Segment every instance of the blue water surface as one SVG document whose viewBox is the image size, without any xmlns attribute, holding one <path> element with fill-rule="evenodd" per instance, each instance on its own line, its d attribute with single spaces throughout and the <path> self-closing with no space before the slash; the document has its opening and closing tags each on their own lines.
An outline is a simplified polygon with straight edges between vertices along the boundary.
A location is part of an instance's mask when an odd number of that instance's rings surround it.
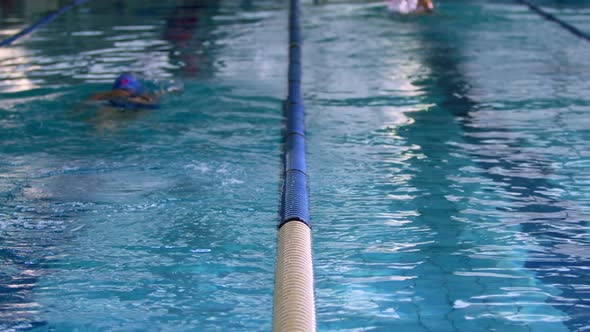
<svg viewBox="0 0 590 332">
<path fill-rule="evenodd" d="M 304 22 L 306 34 L 305 83 L 308 114 L 310 165 L 314 229 L 319 330 L 377 331 L 584 331 L 590 327 L 589 303 L 588 175 L 589 85 L 586 75 L 590 69 L 590 45 L 516 4 L 504 2 L 441 1 L 435 14 L 423 17 L 391 17 L 377 4 L 336 4 L 307 8 Z"/>
<path fill-rule="evenodd" d="M 287 87 L 287 2 L 270 0 L 216 1 L 193 0 L 157 1 L 89 1 L 0 53 L 0 331 L 270 331 L 281 171 L 282 102 Z M 303 63 L 318 327 L 319 331 L 586 331 L 590 329 L 590 145 L 590 80 L 590 45 L 511 1 L 440 1 L 433 15 L 402 17 L 387 13 L 384 1 L 353 1 L 304 1 L 302 21 L 305 42 Z M 122 112 L 88 100 L 94 93 L 109 90 L 113 80 L 123 71 L 134 71 L 163 95 L 160 109 Z M 31 5 L 24 2 L 0 7 L 0 37 L 8 36 L 57 8 L 55 3 Z M 543 7 L 585 31 L 590 3 L 542 0 Z"/>
<path fill-rule="evenodd" d="M 72 12 L 9 49 L 2 49 L 3 90 L 0 113 L 2 147 L 0 161 L 2 207 L 0 211 L 2 274 L 0 329 L 117 331 L 240 330 L 270 330 L 280 171 L 281 100 L 283 96 L 284 66 L 286 35 L 274 33 L 283 29 L 282 7 L 266 2 L 243 8 L 238 4 L 180 0 L 166 5 L 156 1 L 126 1 L 124 8 L 116 1 L 95 1 Z M 135 70 L 165 89 L 160 109 L 134 112 L 109 109 L 106 105 L 85 102 L 94 93 L 110 89 L 114 77 L 125 70 Z"/>
</svg>

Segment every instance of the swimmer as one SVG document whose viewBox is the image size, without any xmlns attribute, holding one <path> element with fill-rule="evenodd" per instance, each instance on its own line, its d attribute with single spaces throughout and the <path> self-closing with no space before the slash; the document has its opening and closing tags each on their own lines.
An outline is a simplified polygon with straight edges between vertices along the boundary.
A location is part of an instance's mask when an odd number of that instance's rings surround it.
<svg viewBox="0 0 590 332">
<path fill-rule="evenodd" d="M 112 106 L 124 109 L 151 109 L 159 107 L 159 95 L 147 92 L 134 74 L 130 73 L 122 73 L 115 81 L 111 91 L 96 94 L 90 99 L 97 101 L 107 101 Z"/>
<path fill-rule="evenodd" d="M 434 8 L 432 0 L 388 0 L 388 9 L 394 12 L 398 12 L 403 14 L 416 13 L 420 14 L 421 13 L 426 13 L 431 12 Z"/>
</svg>

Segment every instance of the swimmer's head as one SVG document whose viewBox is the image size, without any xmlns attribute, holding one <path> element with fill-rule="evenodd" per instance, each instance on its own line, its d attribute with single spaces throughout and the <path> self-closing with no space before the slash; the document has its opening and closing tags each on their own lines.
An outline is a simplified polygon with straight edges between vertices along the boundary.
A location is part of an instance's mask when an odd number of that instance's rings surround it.
<svg viewBox="0 0 590 332">
<path fill-rule="evenodd" d="M 124 90 L 137 93 L 141 91 L 142 87 L 140 83 L 134 74 L 130 73 L 123 73 L 116 79 L 113 85 L 113 90 Z"/>
</svg>

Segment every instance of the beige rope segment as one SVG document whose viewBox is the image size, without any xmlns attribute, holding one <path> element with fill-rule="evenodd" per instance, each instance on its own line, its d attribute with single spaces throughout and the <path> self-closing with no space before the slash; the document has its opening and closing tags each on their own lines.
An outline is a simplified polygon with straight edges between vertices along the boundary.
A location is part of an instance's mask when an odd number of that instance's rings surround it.
<svg viewBox="0 0 590 332">
<path fill-rule="evenodd" d="M 316 325 L 313 280 L 313 269 L 311 249 L 311 229 L 305 224 L 298 221 L 292 221 L 283 225 L 279 231 L 278 252 L 275 275 L 274 311 L 273 316 L 273 332 L 311 332 L 316 331 Z"/>
</svg>

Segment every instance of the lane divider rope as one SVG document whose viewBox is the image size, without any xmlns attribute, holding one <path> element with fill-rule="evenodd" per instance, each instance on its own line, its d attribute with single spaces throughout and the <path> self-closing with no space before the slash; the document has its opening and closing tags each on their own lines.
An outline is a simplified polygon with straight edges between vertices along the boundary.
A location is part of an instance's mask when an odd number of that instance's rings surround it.
<svg viewBox="0 0 590 332">
<path fill-rule="evenodd" d="M 571 33 L 580 38 L 590 42 L 590 35 L 584 32 L 572 25 L 545 11 L 540 7 L 535 5 L 527 0 L 513 0 L 516 2 L 524 5 L 528 7 L 532 11 L 536 13 L 548 21 L 552 21 Z"/>
<path fill-rule="evenodd" d="M 273 318 L 273 332 L 311 332 L 316 331 L 316 323 L 313 279 L 313 269 L 311 243 L 311 228 L 309 212 L 308 179 L 305 152 L 306 154 L 304 116 L 304 109 L 301 90 L 302 62 L 301 54 L 302 50 L 302 45 L 300 19 L 300 0 L 291 0 L 289 16 L 289 56 L 288 79 L 288 96 L 284 106 L 284 110 L 286 118 L 286 128 L 284 138 L 284 177 L 282 189 L 275 283 Z"/>
<path fill-rule="evenodd" d="M 45 17 L 28 27 L 22 30 L 11 37 L 7 38 L 0 42 L 0 47 L 8 46 L 18 39 L 30 33 L 44 25 L 49 23 L 53 21 L 60 16 L 71 9 L 88 1 L 89 0 L 76 0 L 69 4 L 60 8 L 60 9 L 49 15 Z"/>
</svg>

